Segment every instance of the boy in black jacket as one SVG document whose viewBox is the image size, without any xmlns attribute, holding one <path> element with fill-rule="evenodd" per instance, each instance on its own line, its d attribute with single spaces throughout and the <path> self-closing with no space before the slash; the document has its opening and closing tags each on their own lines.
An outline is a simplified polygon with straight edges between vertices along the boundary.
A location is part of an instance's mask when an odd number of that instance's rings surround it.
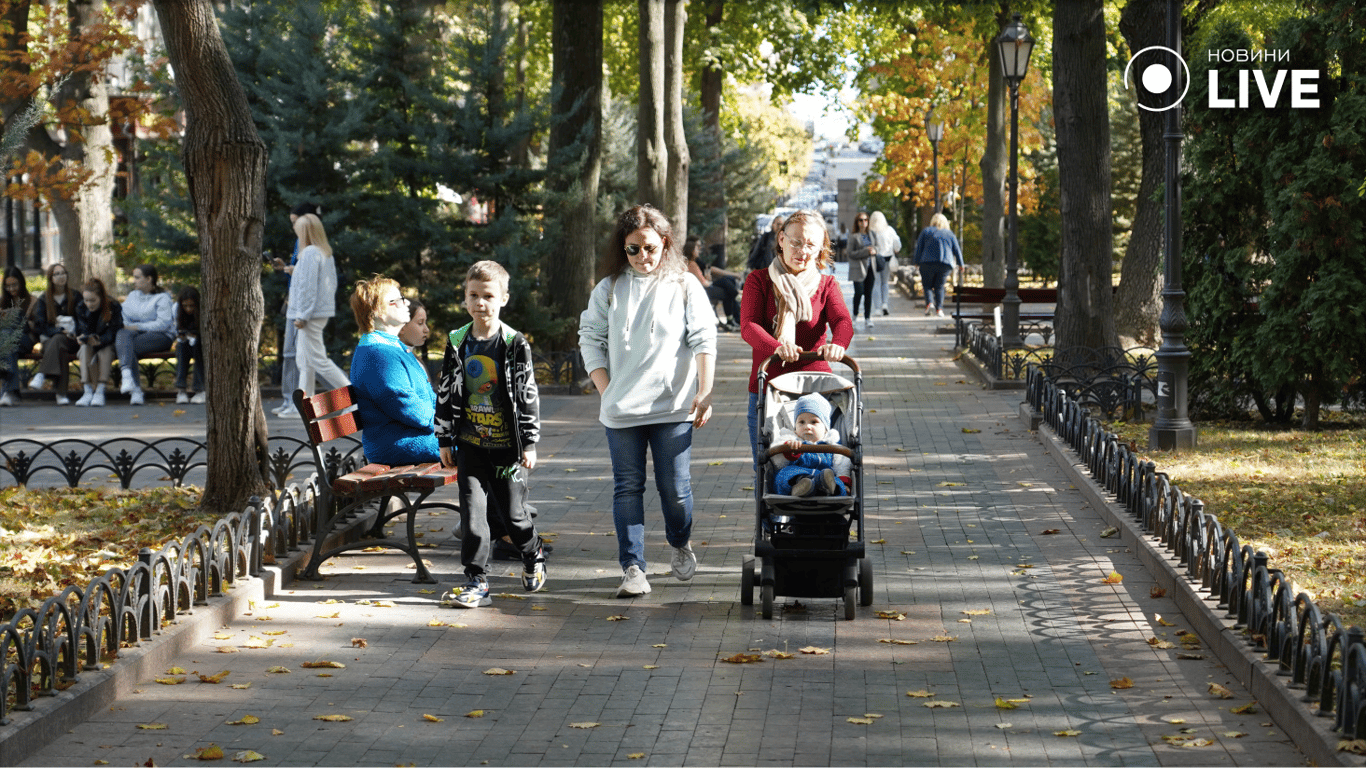
<svg viewBox="0 0 1366 768">
<path fill-rule="evenodd" d="M 466 309 L 474 321 L 450 333 L 438 390 L 436 432 L 444 466 L 457 466 L 462 522 L 462 563 L 468 582 L 444 595 L 441 604 L 448 607 L 473 608 L 490 605 L 487 567 L 493 543 L 488 524 L 489 514 L 495 515 L 523 559 L 522 586 L 531 593 L 542 589 L 546 579 L 545 557 L 540 539 L 524 502 L 526 471 L 534 467 L 536 459 L 535 443 L 539 437 L 539 401 L 530 346 L 525 337 L 499 320 L 500 309 L 508 303 L 509 274 L 500 264 L 485 260 L 472 265 L 466 275 Z"/>
</svg>

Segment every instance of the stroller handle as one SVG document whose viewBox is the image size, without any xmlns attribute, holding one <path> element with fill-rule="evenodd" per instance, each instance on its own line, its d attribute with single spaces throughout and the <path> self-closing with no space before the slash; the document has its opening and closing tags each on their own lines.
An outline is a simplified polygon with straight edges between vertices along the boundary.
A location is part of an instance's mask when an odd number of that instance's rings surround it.
<svg viewBox="0 0 1366 768">
<path fill-rule="evenodd" d="M 805 362 L 825 359 L 819 353 L 812 351 L 801 351 L 796 362 Z M 855 375 L 860 374 L 860 369 L 856 361 L 846 353 L 838 362 L 843 364 L 852 370 Z M 774 361 L 780 359 L 777 353 L 773 353 L 763 360 L 758 371 L 761 375 L 766 377 L 768 373 L 768 366 Z"/>
<path fill-rule="evenodd" d="M 797 453 L 817 453 L 838 454 L 853 459 L 853 451 L 846 446 L 835 444 L 807 444 L 799 447 Z M 767 450 L 767 459 L 780 454 L 789 452 L 784 445 L 775 445 Z"/>
</svg>

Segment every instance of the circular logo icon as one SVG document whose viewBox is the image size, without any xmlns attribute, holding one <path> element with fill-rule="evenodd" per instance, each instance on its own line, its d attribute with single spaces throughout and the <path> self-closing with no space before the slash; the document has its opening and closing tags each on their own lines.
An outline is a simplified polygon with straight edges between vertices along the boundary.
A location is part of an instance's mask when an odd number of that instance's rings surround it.
<svg viewBox="0 0 1366 768">
<path fill-rule="evenodd" d="M 1135 76 L 1135 82 L 1142 85 L 1137 92 L 1137 101 L 1140 108 L 1148 111 L 1163 112 L 1179 105 L 1190 88 L 1190 74 L 1188 66 L 1175 50 L 1164 46 L 1148 46 L 1135 53 L 1126 64 L 1123 79 L 1125 90 L 1129 89 L 1131 73 Z M 1180 78 L 1174 68 L 1178 63 L 1184 73 Z M 1183 85 L 1177 94 L 1177 84 Z"/>
</svg>

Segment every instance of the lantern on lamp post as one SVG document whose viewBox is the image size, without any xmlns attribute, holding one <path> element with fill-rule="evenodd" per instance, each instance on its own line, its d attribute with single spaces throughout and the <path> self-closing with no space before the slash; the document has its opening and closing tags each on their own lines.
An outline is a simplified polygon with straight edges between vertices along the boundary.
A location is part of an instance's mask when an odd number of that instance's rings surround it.
<svg viewBox="0 0 1366 768">
<path fill-rule="evenodd" d="M 934 196 L 933 213 L 940 213 L 939 179 L 938 170 L 938 146 L 944 135 L 944 126 L 942 121 L 935 118 L 933 108 L 927 113 L 926 124 L 926 132 L 933 149 L 933 170 Z"/>
<path fill-rule="evenodd" d="M 1018 94 L 1020 84 L 1026 75 L 1029 61 L 1035 41 L 1021 22 L 1021 14 L 1014 13 L 1012 22 L 1004 28 L 996 40 L 1002 65 L 1002 74 L 1010 89 L 1011 116 L 1010 157 L 1009 235 L 1005 287 L 1006 292 L 1002 302 L 1004 327 L 1002 343 L 1005 348 L 1016 348 L 1023 345 L 1019 330 L 1020 299 L 1018 295 L 1018 208 L 1017 199 L 1018 177 Z"/>
</svg>

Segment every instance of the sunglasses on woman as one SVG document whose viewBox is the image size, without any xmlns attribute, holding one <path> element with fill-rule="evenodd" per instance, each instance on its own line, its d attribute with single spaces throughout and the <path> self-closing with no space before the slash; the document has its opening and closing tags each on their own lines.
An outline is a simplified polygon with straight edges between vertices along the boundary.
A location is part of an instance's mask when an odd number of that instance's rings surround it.
<svg viewBox="0 0 1366 768">
<path fill-rule="evenodd" d="M 655 255 L 659 250 L 659 246 L 651 244 L 643 246 L 636 244 L 625 245 L 625 250 L 628 255 L 632 257 L 638 256 L 643 248 L 648 255 Z"/>
</svg>

